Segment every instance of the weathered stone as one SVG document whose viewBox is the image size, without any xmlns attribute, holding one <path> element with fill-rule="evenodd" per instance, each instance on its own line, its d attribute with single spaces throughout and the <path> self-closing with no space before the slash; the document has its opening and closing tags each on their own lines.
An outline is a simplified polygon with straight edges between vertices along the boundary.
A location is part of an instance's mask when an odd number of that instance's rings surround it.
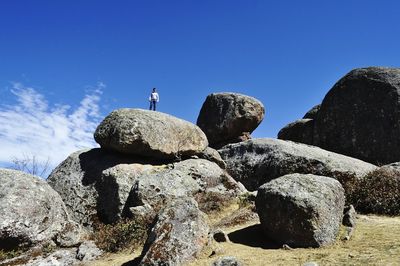
<svg viewBox="0 0 400 266">
<path fill-rule="evenodd" d="M 94 135 L 95 139 L 100 145 L 104 149 L 116 151 L 127 154 L 131 154 L 154 158 L 165 159 L 178 159 L 182 156 L 188 156 L 200 153 L 209 145 L 206 137 L 199 127 L 191 123 L 164 113 L 138 109 L 130 109 L 126 108 L 116 110 L 110 113 L 101 123 L 97 128 Z"/>
<path fill-rule="evenodd" d="M 200 158 L 208 160 L 215 163 L 220 167 L 223 169 L 226 169 L 226 165 L 225 163 L 218 152 L 218 151 L 210 147 L 207 147 L 199 156 Z"/>
<path fill-rule="evenodd" d="M 218 148 L 226 144 L 243 141 L 250 138 L 250 133 L 256 129 L 263 119 L 265 112 L 263 104 L 255 98 L 240 94 L 234 93 L 213 93 L 208 95 L 201 109 L 197 120 L 197 124 L 206 134 L 211 147 Z"/>
<path fill-rule="evenodd" d="M 211 264 L 213 265 L 211 266 L 242 266 L 243 264 L 234 257 L 232 256 L 225 256 L 220 258 L 219 258 Z"/>
<path fill-rule="evenodd" d="M 206 215 L 199 210 L 195 201 L 190 198 L 181 198 L 170 202 L 161 212 L 158 216 L 154 226 L 150 232 L 142 253 L 143 257 L 140 265 L 182 265 L 197 257 L 208 241 L 209 228 L 206 219 Z"/>
<path fill-rule="evenodd" d="M 308 144 L 312 145 L 313 143 L 313 134 L 314 120 L 312 119 L 301 119 L 287 125 L 278 132 L 278 138 L 284 140 L 289 140 L 306 144 Z"/>
<path fill-rule="evenodd" d="M 321 106 L 319 103 L 318 105 L 316 105 L 307 112 L 303 117 L 303 119 L 315 119 L 317 116 Z"/>
<path fill-rule="evenodd" d="M 76 259 L 80 260 L 81 261 L 88 261 L 95 260 L 95 259 L 103 254 L 103 251 L 99 249 L 93 241 L 84 241 L 79 247 L 76 254 Z"/>
<path fill-rule="evenodd" d="M 178 170 L 165 168 L 161 168 L 144 174 L 138 179 L 135 182 L 130 193 L 127 203 L 130 207 L 130 210 L 143 205 L 143 211 L 145 212 L 142 217 L 147 215 L 150 210 L 155 215 L 171 201 L 174 199 L 182 197 L 190 197 L 200 190 L 200 187 L 197 182 L 186 173 L 184 173 Z"/>
<path fill-rule="evenodd" d="M 212 199 L 212 204 L 220 206 L 236 198 L 239 194 L 243 193 L 243 189 L 238 185 L 236 181 L 216 164 L 204 159 L 190 159 L 167 166 L 169 167 L 160 168 L 147 172 L 139 177 L 132 188 L 128 201 L 126 205 L 129 205 L 132 216 L 139 215 L 147 221 L 149 216 L 154 215 L 170 201 L 176 198 L 183 197 L 194 197 L 198 200 L 201 210 L 206 211 L 213 208 L 208 202 Z"/>
<path fill-rule="evenodd" d="M 356 214 L 357 214 L 355 209 L 353 205 L 349 205 L 344 208 L 344 212 L 342 223 L 344 226 L 351 227 L 355 227 L 356 225 Z"/>
<path fill-rule="evenodd" d="M 332 178 L 321 176 L 297 174 L 290 174 L 275 179 L 265 184 L 259 188 L 256 203 L 257 210 L 264 233 L 270 238 L 280 243 L 288 245 L 292 247 L 316 247 L 325 246 L 333 243 L 338 233 L 342 219 L 345 200 L 344 189 L 338 181 Z"/>
<path fill-rule="evenodd" d="M 12 249 L 23 246 L 31 246 L 42 242 L 49 241 L 61 234 L 70 234 L 69 226 L 71 222 L 68 216 L 66 208 L 60 196 L 43 180 L 38 177 L 19 171 L 7 169 L 0 169 L 0 249 Z M 77 244 L 79 240 L 79 236 L 74 236 L 69 242 L 64 244 L 73 245 Z M 59 237 L 64 239 L 64 236 Z"/>
<path fill-rule="evenodd" d="M 314 144 L 322 148 L 378 164 L 384 164 L 398 161 L 400 157 L 400 85 L 400 68 L 369 67 L 352 70 L 335 84 L 325 97 L 315 120 L 314 131 Z"/>
<path fill-rule="evenodd" d="M 239 143 L 228 145 L 219 150 L 220 153 L 227 165 L 227 171 L 234 179 L 243 183 L 247 189 L 252 191 L 258 189 L 259 186 L 273 179 L 286 174 L 295 173 L 307 173 L 332 177 L 334 178 L 343 174 L 351 174 L 357 177 L 361 177 L 378 167 L 360 160 L 324 150 L 320 148 L 293 142 L 275 139 L 263 138 L 265 139 L 254 139 Z"/>
<path fill-rule="evenodd" d="M 72 154 L 57 167 L 51 174 L 48 179 L 48 183 L 61 195 L 73 220 L 89 228 L 94 221 L 100 220 L 106 223 L 113 223 L 120 219 L 127 199 L 132 186 L 139 175 L 153 168 L 149 163 L 137 158 L 108 152 L 97 148 L 98 149 L 85 150 L 79 151 Z"/>
<path fill-rule="evenodd" d="M 188 175 L 197 182 L 200 188 L 194 195 L 198 203 L 201 210 L 207 213 L 214 210 L 218 210 L 223 206 L 232 202 L 232 200 L 236 200 L 238 196 L 247 191 L 230 176 L 226 171 L 221 169 L 217 164 L 203 159 L 199 159 L 195 160 L 191 159 L 174 164 L 174 169 Z"/>
<path fill-rule="evenodd" d="M 80 243 L 80 240 L 83 233 L 80 225 L 74 221 L 70 221 L 65 224 L 63 229 L 57 236 L 55 240 L 59 246 L 64 247 L 69 247 L 74 246 Z"/>
<path fill-rule="evenodd" d="M 61 249 L 54 252 L 46 256 L 42 256 L 36 257 L 32 259 L 25 264 L 23 265 L 30 266 L 68 266 L 79 265 L 77 264 L 81 261 L 77 261 L 75 257 L 76 255 L 76 248 L 72 248 L 74 249 Z"/>
<path fill-rule="evenodd" d="M 227 234 L 221 229 L 217 229 L 212 232 L 212 238 L 217 242 L 229 242 L 229 238 Z"/>
</svg>

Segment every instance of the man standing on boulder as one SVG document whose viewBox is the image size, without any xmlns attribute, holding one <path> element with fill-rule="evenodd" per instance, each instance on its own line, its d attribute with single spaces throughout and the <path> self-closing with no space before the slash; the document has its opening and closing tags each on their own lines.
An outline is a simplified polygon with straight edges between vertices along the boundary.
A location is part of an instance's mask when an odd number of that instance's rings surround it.
<svg viewBox="0 0 400 266">
<path fill-rule="evenodd" d="M 151 95 L 150 93 L 149 99 L 150 105 L 149 110 L 153 110 L 156 111 L 156 103 L 159 102 L 159 96 L 157 92 L 156 93 L 156 88 L 153 88 Z"/>
</svg>

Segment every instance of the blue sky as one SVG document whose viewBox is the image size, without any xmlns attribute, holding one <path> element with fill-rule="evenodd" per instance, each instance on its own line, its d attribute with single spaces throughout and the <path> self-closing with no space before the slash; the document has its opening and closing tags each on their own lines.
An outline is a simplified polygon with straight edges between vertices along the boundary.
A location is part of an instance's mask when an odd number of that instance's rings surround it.
<svg viewBox="0 0 400 266">
<path fill-rule="evenodd" d="M 169 1 L 160 0 L 114 1 L 87 0 L 83 1 L 1 0 L 0 5 L 0 146 L 0 161 L 4 162 L 22 153 L 39 153 L 52 158 L 56 164 L 73 150 L 94 145 L 91 135 L 97 123 L 112 110 L 123 107 L 148 108 L 147 97 L 153 87 L 157 87 L 160 94 L 159 110 L 195 123 L 199 110 L 207 95 L 213 92 L 232 91 L 252 96 L 262 101 L 266 109 L 265 119 L 252 136 L 259 137 L 275 137 L 280 128 L 303 115 L 309 109 L 320 102 L 337 80 L 353 68 L 369 66 L 399 66 L 400 51 L 399 2 L 395 1 L 342 0 L 332 1 L 241 1 L 237 0 Z"/>
</svg>

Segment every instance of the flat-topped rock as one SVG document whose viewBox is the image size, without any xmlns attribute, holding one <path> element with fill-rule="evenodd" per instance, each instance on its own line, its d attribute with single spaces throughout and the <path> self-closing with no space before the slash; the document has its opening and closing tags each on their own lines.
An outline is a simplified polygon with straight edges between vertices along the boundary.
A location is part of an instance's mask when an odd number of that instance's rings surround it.
<svg viewBox="0 0 400 266">
<path fill-rule="evenodd" d="M 357 159 L 324 150 L 318 147 L 282 140 L 265 138 L 254 139 L 239 143 L 228 145 L 219 150 L 220 154 L 227 165 L 227 171 L 234 179 L 241 182 L 247 189 L 252 191 L 257 190 L 259 186 L 273 179 L 286 174 L 297 173 L 313 174 L 334 177 L 343 174 L 349 174 L 361 177 L 377 168 L 376 166 Z"/>
<path fill-rule="evenodd" d="M 103 120 L 97 128 L 94 135 L 95 140 L 104 149 L 116 151 L 121 153 L 138 155 L 147 157 L 163 159 L 173 159 L 200 153 L 208 146 L 208 141 L 206 136 L 199 127 L 189 122 L 164 113 L 140 109 L 131 109 L 125 108 L 113 111 Z"/>
</svg>

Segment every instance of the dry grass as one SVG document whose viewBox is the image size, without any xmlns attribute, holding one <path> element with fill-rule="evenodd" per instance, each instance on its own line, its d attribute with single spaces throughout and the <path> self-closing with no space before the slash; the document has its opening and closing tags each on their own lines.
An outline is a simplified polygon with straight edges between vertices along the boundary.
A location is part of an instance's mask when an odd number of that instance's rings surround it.
<svg viewBox="0 0 400 266">
<path fill-rule="evenodd" d="M 302 265 L 306 262 L 314 261 L 321 265 L 400 265 L 400 217 L 370 216 L 363 215 L 359 217 L 357 226 L 352 239 L 346 242 L 339 240 L 332 246 L 316 249 L 302 249 L 285 250 L 276 246 L 272 243 L 266 243 L 260 232 L 258 227 L 255 222 L 249 224 L 231 228 L 227 230 L 232 242 L 216 244 L 214 247 L 220 250 L 219 254 L 210 258 L 211 250 L 209 247 L 198 260 L 190 264 L 192 266 L 209 265 L 220 256 L 234 256 L 246 265 Z M 241 236 L 241 240 L 234 239 Z"/>
<path fill-rule="evenodd" d="M 211 246 L 207 247 L 197 260 L 187 265 L 190 266 L 208 266 L 219 257 L 224 256 L 234 256 L 245 265 L 302 265 L 306 262 L 314 261 L 321 265 L 400 265 L 400 217 L 393 217 L 370 215 L 359 215 L 356 228 L 351 241 L 343 241 L 338 239 L 336 243 L 328 247 L 315 249 L 311 248 L 307 249 L 302 248 L 290 250 L 285 250 L 271 242 L 266 241 L 259 229 L 258 224 L 258 218 L 244 224 L 236 224 L 226 227 L 222 226 L 229 235 L 231 242 L 225 243 L 215 243 Z M 130 266 L 137 265 L 140 250 L 135 250 L 135 254 L 125 251 L 121 253 L 104 255 L 101 259 L 84 265 L 97 265 L 101 266 L 116 265 L 121 265 Z M 222 220 L 232 217 L 232 213 L 237 213 L 238 204 L 230 206 L 220 213 L 210 216 L 210 223 L 217 225 Z M 217 250 L 217 254 L 209 258 L 210 255 L 213 250 Z"/>
</svg>

